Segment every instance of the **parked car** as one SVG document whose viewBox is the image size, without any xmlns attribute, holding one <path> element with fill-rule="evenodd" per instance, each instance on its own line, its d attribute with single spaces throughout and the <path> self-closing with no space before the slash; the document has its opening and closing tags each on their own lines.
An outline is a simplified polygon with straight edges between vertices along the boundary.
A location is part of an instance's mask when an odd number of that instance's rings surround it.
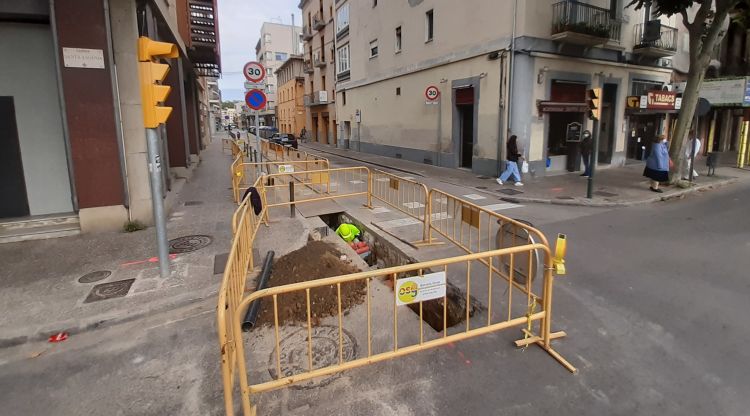
<svg viewBox="0 0 750 416">
<path fill-rule="evenodd" d="M 296 137 L 292 134 L 282 133 L 274 133 L 269 140 L 270 142 L 279 144 L 284 145 L 291 145 L 294 149 L 298 149 L 298 141 Z"/>
</svg>

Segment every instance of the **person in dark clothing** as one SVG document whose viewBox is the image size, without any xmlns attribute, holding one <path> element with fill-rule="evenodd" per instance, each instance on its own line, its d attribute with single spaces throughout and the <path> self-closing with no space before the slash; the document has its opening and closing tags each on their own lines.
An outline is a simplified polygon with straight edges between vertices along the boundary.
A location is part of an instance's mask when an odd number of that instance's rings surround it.
<svg viewBox="0 0 750 416">
<path fill-rule="evenodd" d="M 670 161 L 667 140 L 664 135 L 660 135 L 655 138 L 654 144 L 652 145 L 651 152 L 647 159 L 643 175 L 651 180 L 650 190 L 654 192 L 660 193 L 664 192 L 659 187 L 659 183 L 669 181 L 669 177 Z"/>
<path fill-rule="evenodd" d="M 523 186 L 518 166 L 519 160 L 522 159 L 522 155 L 519 151 L 517 143 L 517 135 L 512 135 L 507 142 L 506 169 L 496 181 L 501 185 L 512 175 L 515 181 L 515 186 Z"/>
<path fill-rule="evenodd" d="M 591 133 L 587 130 L 583 132 L 583 137 L 581 143 L 581 152 L 582 160 L 584 164 L 585 168 L 584 172 L 580 176 L 588 177 L 591 173 L 591 161 L 593 142 L 592 143 Z"/>
</svg>

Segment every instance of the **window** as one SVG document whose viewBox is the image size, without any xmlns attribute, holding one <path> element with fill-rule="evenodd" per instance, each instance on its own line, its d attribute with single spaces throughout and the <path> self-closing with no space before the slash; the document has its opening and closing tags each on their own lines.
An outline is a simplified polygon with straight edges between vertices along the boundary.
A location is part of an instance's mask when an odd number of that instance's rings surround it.
<svg viewBox="0 0 750 416">
<path fill-rule="evenodd" d="M 370 57 L 371 58 L 377 57 L 378 55 L 378 43 L 377 39 L 372 41 L 371 41 L 369 45 Z"/>
<path fill-rule="evenodd" d="M 342 91 L 342 105 L 345 106 L 346 104 L 346 91 Z"/>
<path fill-rule="evenodd" d="M 340 7 L 337 11 L 337 19 L 336 28 L 337 34 L 341 32 L 345 29 L 349 27 L 349 4 L 347 3 Z"/>
<path fill-rule="evenodd" d="M 349 43 L 337 49 L 337 74 L 341 74 L 350 70 L 350 61 L 349 56 L 350 48 Z"/>
<path fill-rule="evenodd" d="M 397 53 L 401 51 L 402 47 L 402 30 L 401 26 L 400 26 L 395 29 L 395 52 Z"/>
<path fill-rule="evenodd" d="M 276 52 L 275 55 L 276 60 L 279 61 L 283 61 L 287 60 L 288 57 L 288 53 Z"/>
<path fill-rule="evenodd" d="M 326 90 L 326 77 L 322 75 L 321 80 L 322 85 L 321 90 Z"/>
<path fill-rule="evenodd" d="M 265 59 L 268 61 L 273 60 L 273 56 L 272 52 L 268 51 L 269 52 L 265 52 Z"/>
<path fill-rule="evenodd" d="M 434 15 L 433 10 L 429 10 L 425 16 L 425 42 L 433 41 L 434 29 Z"/>
<path fill-rule="evenodd" d="M 270 44 L 271 42 L 271 35 L 270 33 L 266 33 L 265 35 L 264 33 L 264 41 L 266 44 Z"/>
<path fill-rule="evenodd" d="M 273 68 L 269 67 L 267 67 L 266 70 L 267 75 L 271 76 L 272 74 L 273 76 Z"/>
<path fill-rule="evenodd" d="M 376 7 L 377 5 L 377 0 L 373 0 L 373 6 L 371 7 Z"/>
<path fill-rule="evenodd" d="M 398 87 L 396 89 L 396 95 L 399 96 L 401 95 L 401 89 L 402 88 Z"/>
</svg>

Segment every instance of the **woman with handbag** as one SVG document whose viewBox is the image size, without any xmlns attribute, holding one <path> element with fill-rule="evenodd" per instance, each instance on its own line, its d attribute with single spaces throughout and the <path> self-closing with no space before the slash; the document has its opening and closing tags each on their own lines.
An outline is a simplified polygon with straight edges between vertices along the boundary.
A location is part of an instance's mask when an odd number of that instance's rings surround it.
<svg viewBox="0 0 750 416">
<path fill-rule="evenodd" d="M 651 180 L 650 190 L 659 193 L 663 193 L 663 190 L 659 189 L 660 182 L 669 182 L 669 173 L 672 163 L 669 157 L 669 153 L 667 141 L 664 135 L 658 135 L 655 139 L 646 162 L 646 166 L 643 175 Z"/>
<path fill-rule="evenodd" d="M 515 186 L 523 186 L 518 164 L 520 158 L 522 160 L 522 155 L 519 151 L 517 144 L 517 135 L 511 135 L 506 145 L 507 154 L 506 155 L 506 166 L 505 170 L 500 177 L 496 179 L 497 183 L 501 185 L 512 175 L 515 181 Z"/>
</svg>

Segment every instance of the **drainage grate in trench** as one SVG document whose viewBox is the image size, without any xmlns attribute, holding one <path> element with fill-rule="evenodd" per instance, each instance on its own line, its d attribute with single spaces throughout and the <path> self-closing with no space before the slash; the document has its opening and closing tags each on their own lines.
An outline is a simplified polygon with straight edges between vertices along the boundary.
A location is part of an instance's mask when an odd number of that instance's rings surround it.
<svg viewBox="0 0 750 416">
<path fill-rule="evenodd" d="M 608 197 L 612 197 L 619 196 L 617 195 L 619 194 L 606 191 L 596 191 L 592 193 L 599 196 Z"/>
<path fill-rule="evenodd" d="M 301 357 L 307 357 L 308 351 L 308 333 L 306 328 L 300 328 L 280 341 L 279 345 L 282 352 L 281 356 L 280 365 L 282 376 L 286 377 L 306 372 L 308 371 L 308 360 Z M 335 326 L 321 325 L 312 328 L 311 334 L 312 344 L 313 369 L 329 367 L 339 362 L 339 328 Z M 341 331 L 343 343 L 343 362 L 351 361 L 357 357 L 357 343 L 353 336 L 345 330 Z M 340 376 L 340 373 L 329 376 L 316 378 L 290 387 L 300 389 L 309 389 L 324 386 Z M 271 353 L 269 359 L 269 372 L 272 378 L 277 378 L 276 371 L 276 353 L 275 348 Z"/>
<path fill-rule="evenodd" d="M 78 279 L 78 283 L 84 283 L 84 284 L 97 282 L 105 279 L 111 275 L 111 271 L 105 270 L 97 271 L 86 274 Z"/>
<path fill-rule="evenodd" d="M 521 191 L 514 189 L 500 189 L 499 192 L 508 195 L 515 195 L 523 193 L 523 191 Z"/>
<path fill-rule="evenodd" d="M 190 235 L 173 239 L 169 241 L 170 254 L 176 254 L 192 252 L 208 246 L 212 243 L 212 237 L 207 235 Z"/>
<path fill-rule="evenodd" d="M 186 201 L 184 204 L 184 206 L 195 206 L 202 205 L 203 203 L 203 201 Z"/>
<path fill-rule="evenodd" d="M 122 297 L 127 295 L 135 279 L 129 279 L 106 283 L 99 284 L 93 287 L 90 293 L 84 301 L 84 303 L 90 303 L 113 298 Z"/>
</svg>

